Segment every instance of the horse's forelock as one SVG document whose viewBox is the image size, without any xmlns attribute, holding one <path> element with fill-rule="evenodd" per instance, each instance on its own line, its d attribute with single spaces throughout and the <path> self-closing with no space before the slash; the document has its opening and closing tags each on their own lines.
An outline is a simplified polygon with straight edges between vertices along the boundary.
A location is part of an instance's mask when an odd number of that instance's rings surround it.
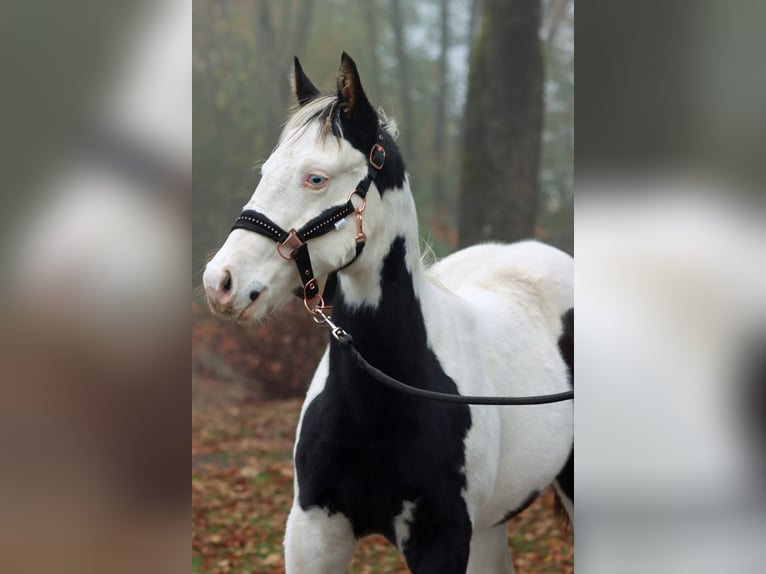
<svg viewBox="0 0 766 574">
<path fill-rule="evenodd" d="M 331 134 L 338 138 L 342 137 L 341 126 L 337 115 L 338 101 L 337 96 L 321 96 L 311 100 L 300 107 L 295 108 L 292 114 L 288 119 L 279 141 L 281 144 L 289 134 L 301 133 L 314 122 L 318 122 L 322 125 L 318 132 L 318 137 L 322 138 Z"/>
<path fill-rule="evenodd" d="M 330 96 L 320 96 L 311 100 L 300 107 L 296 107 L 286 123 L 279 141 L 280 144 L 287 138 L 288 134 L 300 133 L 314 122 L 320 122 L 321 128 L 318 132 L 318 137 L 323 138 L 331 134 L 339 139 L 344 137 L 339 116 L 339 101 L 336 95 Z M 394 140 L 398 137 L 398 129 L 395 120 L 387 116 L 382 108 L 378 108 L 377 113 L 379 124 Z"/>
</svg>

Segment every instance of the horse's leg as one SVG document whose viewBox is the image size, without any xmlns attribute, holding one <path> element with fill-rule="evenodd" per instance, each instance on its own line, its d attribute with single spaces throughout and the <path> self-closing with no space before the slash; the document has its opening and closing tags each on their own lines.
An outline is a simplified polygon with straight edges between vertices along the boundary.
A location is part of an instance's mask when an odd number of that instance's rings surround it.
<svg viewBox="0 0 766 574">
<path fill-rule="evenodd" d="M 288 517 L 284 543 L 285 549 L 286 574 L 341 574 L 345 572 L 353 554 L 357 542 L 348 519 L 340 513 L 330 515 L 321 508 L 312 508 L 305 511 L 295 502 Z"/>
<path fill-rule="evenodd" d="M 416 511 L 415 518 L 410 527 L 408 535 L 403 539 L 402 550 L 412 574 L 465 574 L 468 562 L 471 534 L 471 525 L 467 515 L 447 518 L 428 515 L 422 512 Z"/>
<path fill-rule="evenodd" d="M 470 546 L 470 556 L 468 565 L 467 574 L 513 574 L 514 570 L 509 549 L 507 527 L 507 522 L 487 529 L 474 531 Z"/>
</svg>

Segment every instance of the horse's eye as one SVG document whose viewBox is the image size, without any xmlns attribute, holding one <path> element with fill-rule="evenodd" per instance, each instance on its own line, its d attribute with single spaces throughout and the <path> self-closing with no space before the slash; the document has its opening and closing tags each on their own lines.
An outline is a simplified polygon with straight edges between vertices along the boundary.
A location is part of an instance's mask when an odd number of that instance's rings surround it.
<svg viewBox="0 0 766 574">
<path fill-rule="evenodd" d="M 320 189 L 326 185 L 329 180 L 329 178 L 321 174 L 315 173 L 310 173 L 306 178 L 304 182 L 306 186 L 307 186 L 313 189 Z"/>
</svg>

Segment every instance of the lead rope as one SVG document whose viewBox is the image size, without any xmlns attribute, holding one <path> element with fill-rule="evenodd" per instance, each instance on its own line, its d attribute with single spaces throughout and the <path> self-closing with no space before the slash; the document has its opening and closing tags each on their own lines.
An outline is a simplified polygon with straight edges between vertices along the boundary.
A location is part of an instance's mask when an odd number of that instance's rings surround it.
<svg viewBox="0 0 766 574">
<path fill-rule="evenodd" d="M 354 346 L 352 336 L 342 328 L 335 324 L 322 308 L 317 308 L 311 316 L 316 324 L 326 326 L 330 329 L 332 337 L 337 341 L 341 349 L 349 353 L 361 369 L 378 382 L 405 394 L 430 400 L 462 404 L 485 405 L 539 405 L 560 402 L 574 399 L 574 390 L 554 394 L 519 397 L 455 395 L 416 388 L 387 375 L 366 361 Z"/>
</svg>

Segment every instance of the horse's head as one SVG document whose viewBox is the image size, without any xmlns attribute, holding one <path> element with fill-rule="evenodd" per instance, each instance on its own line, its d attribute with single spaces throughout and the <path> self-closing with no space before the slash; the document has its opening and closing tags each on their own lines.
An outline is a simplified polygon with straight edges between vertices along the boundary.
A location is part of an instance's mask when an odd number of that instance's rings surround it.
<svg viewBox="0 0 766 574">
<path fill-rule="evenodd" d="M 235 227 L 223 245 L 206 267 L 203 281 L 210 307 L 216 314 L 242 323 L 260 320 L 272 310 L 282 307 L 294 293 L 304 293 L 307 286 L 295 264 L 285 259 L 302 242 L 294 237 L 286 239 L 286 233 L 296 229 L 310 251 L 310 262 L 317 284 L 307 288 L 318 290 L 330 273 L 343 267 L 358 255 L 359 230 L 353 210 L 362 208 L 363 201 L 359 196 L 349 197 L 370 172 L 370 151 L 379 142 L 383 143 L 389 158 L 384 169 L 380 170 L 365 199 L 364 232 L 371 235 L 375 233 L 382 217 L 380 188 L 401 187 L 404 175 L 403 166 L 384 121 L 370 104 L 362 88 L 356 66 L 345 52 L 341 59 L 337 95 L 323 97 L 305 74 L 296 57 L 292 84 L 299 105 L 284 128 L 276 148 L 261 169 L 262 177 L 238 222 L 244 222 L 244 229 Z M 306 239 L 305 232 L 333 209 L 347 204 L 352 211 Z M 256 226 L 248 215 L 264 219 Z"/>
</svg>

